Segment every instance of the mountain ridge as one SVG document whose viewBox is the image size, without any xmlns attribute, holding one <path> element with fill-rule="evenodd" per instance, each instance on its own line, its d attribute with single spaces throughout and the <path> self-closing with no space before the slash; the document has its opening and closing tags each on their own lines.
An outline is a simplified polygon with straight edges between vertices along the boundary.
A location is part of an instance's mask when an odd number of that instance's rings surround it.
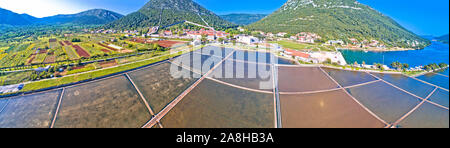
<svg viewBox="0 0 450 148">
<path fill-rule="evenodd" d="M 417 48 L 418 49 L 428 46 L 430 42 L 406 29 L 391 18 L 366 5 L 362 4 L 355 0 L 288 0 L 284 5 L 270 15 L 255 23 L 251 24 L 246 27 L 252 30 L 259 30 L 267 32 L 286 32 L 294 34 L 302 32 L 310 32 L 318 34 L 325 40 L 343 40 L 349 43 L 349 38 L 355 38 L 360 41 L 367 40 L 377 40 L 391 47 Z"/>
<path fill-rule="evenodd" d="M 186 20 L 203 25 L 208 26 L 219 28 L 225 28 L 230 27 L 235 25 L 221 18 L 213 12 L 208 10 L 195 2 L 191 0 L 150 0 L 141 8 L 137 11 L 130 14 L 120 19 L 105 25 L 106 28 L 136 28 L 140 27 L 163 26 L 167 26 L 176 23 L 181 22 Z"/>
<path fill-rule="evenodd" d="M 21 14 L 16 13 L 9 10 L 0 8 L 0 17 L 0 24 L 16 26 L 31 25 L 37 25 L 60 24 L 65 24 L 69 23 L 76 24 L 83 24 L 87 25 L 94 24 L 105 24 L 115 20 L 119 19 L 124 16 L 115 12 L 104 9 L 92 9 L 73 14 L 61 14 L 40 18 L 35 17 L 31 15 L 25 13 Z M 15 20 L 15 24 L 11 21 L 8 20 Z M 2 20 L 7 20 L 5 21 L 1 21 Z"/>
</svg>

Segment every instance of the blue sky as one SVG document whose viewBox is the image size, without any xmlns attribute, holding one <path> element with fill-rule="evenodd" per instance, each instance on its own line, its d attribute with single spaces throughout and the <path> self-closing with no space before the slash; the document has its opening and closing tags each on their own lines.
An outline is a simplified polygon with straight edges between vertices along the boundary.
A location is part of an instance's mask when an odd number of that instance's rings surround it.
<svg viewBox="0 0 450 148">
<path fill-rule="evenodd" d="M 420 35 L 433 35 L 437 36 L 449 33 L 449 0 L 359 0 L 360 3 L 366 4 L 391 17 L 406 28 Z M 97 8 L 101 8 L 111 10 L 123 14 L 127 14 L 136 11 L 145 4 L 148 0 L 0 0 L 0 7 L 11 10 L 18 13 L 27 13 L 37 17 L 43 17 L 58 14 L 67 14 L 79 12 L 90 9 Z M 268 14 L 279 8 L 286 0 L 194 0 L 203 6 L 218 14 L 239 13 L 263 13 Z"/>
</svg>

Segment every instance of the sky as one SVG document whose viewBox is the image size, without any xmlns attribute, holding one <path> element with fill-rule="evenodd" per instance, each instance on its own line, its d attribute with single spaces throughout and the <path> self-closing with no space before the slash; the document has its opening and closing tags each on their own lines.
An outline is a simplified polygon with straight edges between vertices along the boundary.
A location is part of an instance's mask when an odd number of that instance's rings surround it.
<svg viewBox="0 0 450 148">
<path fill-rule="evenodd" d="M 360 2 L 370 6 L 392 18 L 406 28 L 419 35 L 429 35 L 440 36 L 449 32 L 449 0 L 357 0 Z M 76 13 L 90 9 L 99 8 L 110 10 L 126 15 L 137 10 L 145 4 L 149 0 L 0 0 L 0 7 L 6 9 L 19 13 L 26 13 L 38 17 L 42 17 L 60 14 L 71 14 Z M 218 14 L 241 13 L 256 13 L 269 14 L 277 9 L 284 4 L 286 0 L 193 0 L 208 9 Z"/>
</svg>

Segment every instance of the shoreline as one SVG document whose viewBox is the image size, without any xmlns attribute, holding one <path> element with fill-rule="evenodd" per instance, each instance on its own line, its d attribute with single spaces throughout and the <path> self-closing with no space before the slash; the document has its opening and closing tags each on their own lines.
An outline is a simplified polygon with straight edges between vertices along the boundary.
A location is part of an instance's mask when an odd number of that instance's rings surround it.
<svg viewBox="0 0 450 148">
<path fill-rule="evenodd" d="M 367 48 L 369 49 L 361 48 L 352 48 L 343 47 L 339 48 L 335 48 L 338 50 L 346 50 L 359 51 L 363 51 L 380 52 L 386 52 L 403 51 L 408 51 L 417 50 L 421 50 L 421 49 L 405 48 Z"/>
</svg>

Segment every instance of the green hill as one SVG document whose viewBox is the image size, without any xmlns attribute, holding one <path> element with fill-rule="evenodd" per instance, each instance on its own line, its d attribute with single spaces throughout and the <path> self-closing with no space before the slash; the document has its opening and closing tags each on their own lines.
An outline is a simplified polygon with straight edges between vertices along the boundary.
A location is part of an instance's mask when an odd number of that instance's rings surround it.
<svg viewBox="0 0 450 148">
<path fill-rule="evenodd" d="M 114 21 L 124 16 L 122 15 L 111 11 L 100 9 L 94 9 L 85 11 L 75 14 L 70 14 L 58 15 L 41 18 L 37 18 L 33 16 L 26 14 L 18 14 L 8 10 L 0 8 L 0 25 L 22 26 L 29 25 L 50 25 L 67 24 L 88 25 L 101 24 L 105 24 Z"/>
<path fill-rule="evenodd" d="M 0 24 L 5 25 L 27 25 L 31 23 L 31 22 L 26 19 L 21 15 L 5 9 L 0 8 Z"/>
<path fill-rule="evenodd" d="M 228 14 L 226 15 L 220 15 L 220 17 L 230 22 L 234 23 L 238 25 L 248 25 L 252 23 L 256 22 L 267 16 L 266 14 Z"/>
<path fill-rule="evenodd" d="M 77 24 L 87 24 L 85 25 L 92 24 L 105 24 L 121 18 L 123 15 L 111 11 L 100 9 L 93 9 L 74 14 L 62 15 L 58 15 L 47 17 L 42 18 L 37 22 L 35 23 L 40 24 L 64 24 L 68 23 Z"/>
<path fill-rule="evenodd" d="M 449 42 L 449 34 L 448 34 L 446 35 L 445 35 L 435 38 L 437 41 L 448 44 Z"/>
<path fill-rule="evenodd" d="M 310 32 L 315 33 L 321 36 L 323 41 L 334 39 L 340 39 L 349 42 L 348 38 L 355 38 L 360 41 L 365 40 L 377 40 L 385 44 L 389 47 L 403 47 L 420 49 L 429 45 L 430 41 L 422 38 L 404 28 L 392 19 L 384 15 L 370 7 L 360 3 L 355 0 L 288 0 L 283 6 L 273 13 L 265 18 L 255 23 L 248 26 L 249 29 L 275 33 L 280 32 L 294 33 L 305 32 Z"/>
<path fill-rule="evenodd" d="M 229 22 L 224 20 L 212 12 L 208 10 L 196 3 L 191 0 L 151 0 L 141 8 L 141 9 L 122 18 L 106 25 L 105 28 L 134 28 L 156 26 L 165 26 L 180 22 L 185 20 L 200 24 L 209 26 L 217 28 L 225 28 L 230 27 L 235 25 Z"/>
</svg>

